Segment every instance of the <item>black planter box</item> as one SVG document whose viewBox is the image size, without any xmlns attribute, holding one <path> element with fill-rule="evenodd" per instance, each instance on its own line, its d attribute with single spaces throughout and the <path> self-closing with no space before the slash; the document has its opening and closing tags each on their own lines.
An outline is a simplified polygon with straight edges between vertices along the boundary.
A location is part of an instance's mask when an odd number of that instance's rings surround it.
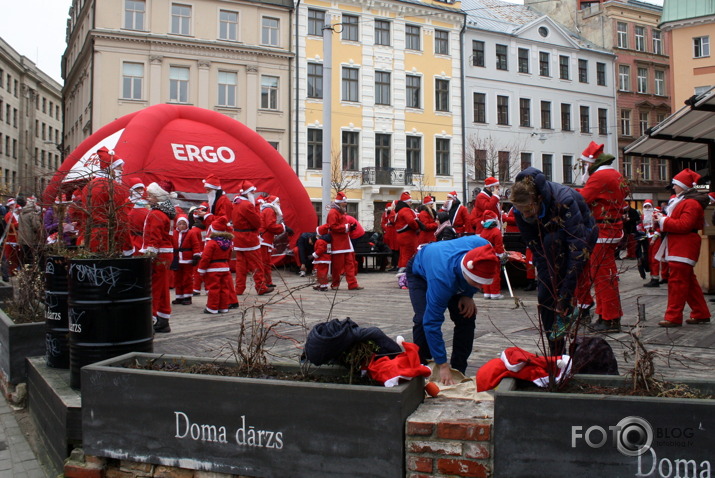
<svg viewBox="0 0 715 478">
<path fill-rule="evenodd" d="M 711 470 L 715 464 L 715 400 L 598 395 L 518 391 L 515 379 L 504 379 L 497 390 L 495 402 L 494 451 L 495 476 L 513 478 L 599 476 L 607 477 L 710 476 L 710 472 L 700 475 L 705 470 Z M 605 385 L 624 386 L 625 378 L 611 376 L 576 376 L 577 380 Z M 715 392 L 715 381 L 692 381 L 678 381 L 711 394 Z M 630 445 L 640 443 L 639 437 L 648 437 L 648 429 L 652 438 L 651 446 L 642 448 Z M 643 453 L 636 457 L 630 450 L 639 450 Z"/>
<path fill-rule="evenodd" d="M 88 454 L 191 469 L 259 477 L 404 477 L 404 426 L 406 419 L 424 399 L 424 380 L 419 378 L 393 388 L 200 375 L 121 368 L 120 364 L 136 360 L 160 359 L 205 362 L 210 360 L 151 354 L 132 353 L 84 367 L 82 371 L 82 398 L 83 448 Z"/>
<path fill-rule="evenodd" d="M 16 324 L 0 308 L 0 368 L 7 382 L 14 385 L 26 381 L 27 376 L 26 357 L 45 356 L 46 327 L 44 322 Z"/>
</svg>

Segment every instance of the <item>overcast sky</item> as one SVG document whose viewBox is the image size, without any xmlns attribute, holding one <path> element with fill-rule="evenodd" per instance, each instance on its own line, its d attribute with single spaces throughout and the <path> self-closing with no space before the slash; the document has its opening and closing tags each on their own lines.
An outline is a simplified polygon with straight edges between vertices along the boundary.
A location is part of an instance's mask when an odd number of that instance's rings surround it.
<svg viewBox="0 0 715 478">
<path fill-rule="evenodd" d="M 67 15 L 72 0 L 3 0 L 0 18 L 0 36 L 18 52 L 36 63 L 39 68 L 61 83 L 61 57 L 65 48 L 65 36 Z M 644 0 L 661 6 L 664 0 Z M 519 0 L 505 0 L 514 3 L 524 3 Z"/>
</svg>

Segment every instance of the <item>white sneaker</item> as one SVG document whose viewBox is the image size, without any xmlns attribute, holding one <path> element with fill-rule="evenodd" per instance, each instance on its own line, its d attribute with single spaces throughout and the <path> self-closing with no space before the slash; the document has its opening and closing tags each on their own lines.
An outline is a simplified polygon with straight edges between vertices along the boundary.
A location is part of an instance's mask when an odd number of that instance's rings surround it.
<svg viewBox="0 0 715 478">
<path fill-rule="evenodd" d="M 301 277 L 305 277 L 306 276 L 306 272 L 301 270 L 299 273 L 300 278 Z"/>
<path fill-rule="evenodd" d="M 491 299 L 491 294 L 486 294 L 486 292 L 483 296 L 483 298 L 487 300 Z"/>
<path fill-rule="evenodd" d="M 494 300 L 502 300 L 504 298 L 503 294 L 492 294 L 491 299 Z"/>
</svg>

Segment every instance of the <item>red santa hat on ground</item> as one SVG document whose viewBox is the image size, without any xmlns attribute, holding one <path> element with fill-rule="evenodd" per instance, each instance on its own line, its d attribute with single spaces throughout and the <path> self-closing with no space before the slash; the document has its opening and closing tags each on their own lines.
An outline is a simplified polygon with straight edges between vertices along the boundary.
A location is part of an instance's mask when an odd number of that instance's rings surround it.
<svg viewBox="0 0 715 478">
<path fill-rule="evenodd" d="M 177 226 L 181 222 L 185 222 L 188 227 L 189 223 L 188 216 L 185 214 L 177 214 L 176 219 L 175 217 L 175 222 Z"/>
<path fill-rule="evenodd" d="M 241 185 L 239 192 L 240 195 L 244 195 L 245 196 L 252 192 L 256 191 L 256 187 L 255 186 L 252 182 L 245 180 L 244 180 Z"/>
<path fill-rule="evenodd" d="M 653 201 L 649 199 L 644 201 L 643 207 L 650 206 L 648 207 L 653 207 Z"/>
<path fill-rule="evenodd" d="M 128 178 L 128 184 L 130 188 L 130 190 L 134 190 L 138 188 L 142 188 L 146 189 L 145 185 L 140 178 L 136 177 L 132 177 Z"/>
<path fill-rule="evenodd" d="M 434 204 L 435 202 L 434 197 L 429 195 L 428 195 L 423 198 L 423 205 L 427 205 Z"/>
<path fill-rule="evenodd" d="M 473 249 L 466 254 L 461 262 L 461 267 L 463 275 L 467 278 L 479 284 L 491 284 L 496 273 L 499 267 L 500 262 L 491 244 L 487 244 Z"/>
<path fill-rule="evenodd" d="M 227 219 L 223 216 L 217 216 L 211 223 L 211 229 L 215 232 L 227 232 L 228 230 L 228 226 Z"/>
<path fill-rule="evenodd" d="M 412 343 L 403 341 L 401 344 L 405 351 L 392 358 L 388 357 L 381 357 L 377 359 L 373 359 L 368 366 L 368 373 L 373 380 L 384 383 L 385 387 L 392 387 L 398 385 L 400 379 L 409 380 L 417 376 L 429 377 L 431 373 L 431 369 L 421 364 L 418 351 L 419 349 L 417 345 Z"/>
<path fill-rule="evenodd" d="M 447 198 L 450 199 L 458 199 L 457 193 L 456 191 L 452 191 L 447 194 Z"/>
<path fill-rule="evenodd" d="M 115 158 L 115 154 L 113 150 L 109 150 L 105 147 L 101 147 L 97 152 L 98 162 L 101 169 L 109 169 L 113 170 L 119 167 L 124 165 L 124 161 L 119 158 Z"/>
<path fill-rule="evenodd" d="M 478 370 L 476 379 L 478 392 L 490 390 L 496 387 L 503 378 L 510 377 L 531 381 L 540 387 L 546 387 L 550 381 L 550 369 L 553 369 L 553 374 L 557 383 L 570 374 L 571 360 L 568 355 L 556 356 L 539 356 L 517 347 L 510 347 L 503 351 L 500 358 L 496 358 L 489 361 Z"/>
<path fill-rule="evenodd" d="M 590 163 L 594 163 L 597 158 L 603 153 L 604 148 L 604 144 L 599 145 L 593 141 L 591 141 L 587 148 L 583 151 L 580 159 L 586 162 Z"/>
<path fill-rule="evenodd" d="M 412 201 L 411 195 L 409 191 L 405 191 L 401 194 L 400 199 L 400 201 L 411 203 Z"/>
<path fill-rule="evenodd" d="M 493 177 L 489 177 L 485 179 L 485 186 L 488 187 L 498 186 L 500 184 L 498 179 L 497 179 Z"/>
<path fill-rule="evenodd" d="M 221 186 L 220 181 L 215 175 L 211 174 L 204 179 L 203 182 L 205 188 L 217 190 L 222 189 Z"/>
<path fill-rule="evenodd" d="M 334 202 L 337 203 L 347 203 L 347 198 L 345 194 L 341 191 L 340 191 L 336 194 Z"/>
<path fill-rule="evenodd" d="M 148 195 L 152 196 L 159 202 L 163 202 L 168 200 L 171 198 L 170 193 L 166 191 L 156 182 L 152 182 L 147 186 L 146 191 Z"/>
<path fill-rule="evenodd" d="M 688 168 L 686 168 L 674 176 L 672 183 L 686 190 L 691 189 L 696 186 L 701 177 L 698 173 Z"/>
<path fill-rule="evenodd" d="M 487 221 L 491 220 L 496 221 L 497 219 L 497 215 L 494 211 L 490 210 L 487 210 L 483 212 L 481 224 L 484 225 Z"/>
</svg>

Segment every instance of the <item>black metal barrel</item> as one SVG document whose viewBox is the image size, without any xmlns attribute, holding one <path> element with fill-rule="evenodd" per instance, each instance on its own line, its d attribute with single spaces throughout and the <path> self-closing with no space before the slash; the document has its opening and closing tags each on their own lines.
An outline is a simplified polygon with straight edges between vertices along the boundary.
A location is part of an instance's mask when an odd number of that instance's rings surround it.
<svg viewBox="0 0 715 478">
<path fill-rule="evenodd" d="M 71 261 L 68 273 L 69 289 L 70 387 L 80 390 L 80 371 L 83 366 L 130 352 L 153 352 L 153 340 L 151 280 L 151 258 L 140 257 L 116 259 L 76 259 Z"/>
<path fill-rule="evenodd" d="M 69 368 L 70 355 L 69 350 L 68 301 L 68 288 L 67 273 L 68 259 L 62 256 L 48 256 L 45 265 L 46 344 L 46 365 L 53 368 Z"/>
</svg>

